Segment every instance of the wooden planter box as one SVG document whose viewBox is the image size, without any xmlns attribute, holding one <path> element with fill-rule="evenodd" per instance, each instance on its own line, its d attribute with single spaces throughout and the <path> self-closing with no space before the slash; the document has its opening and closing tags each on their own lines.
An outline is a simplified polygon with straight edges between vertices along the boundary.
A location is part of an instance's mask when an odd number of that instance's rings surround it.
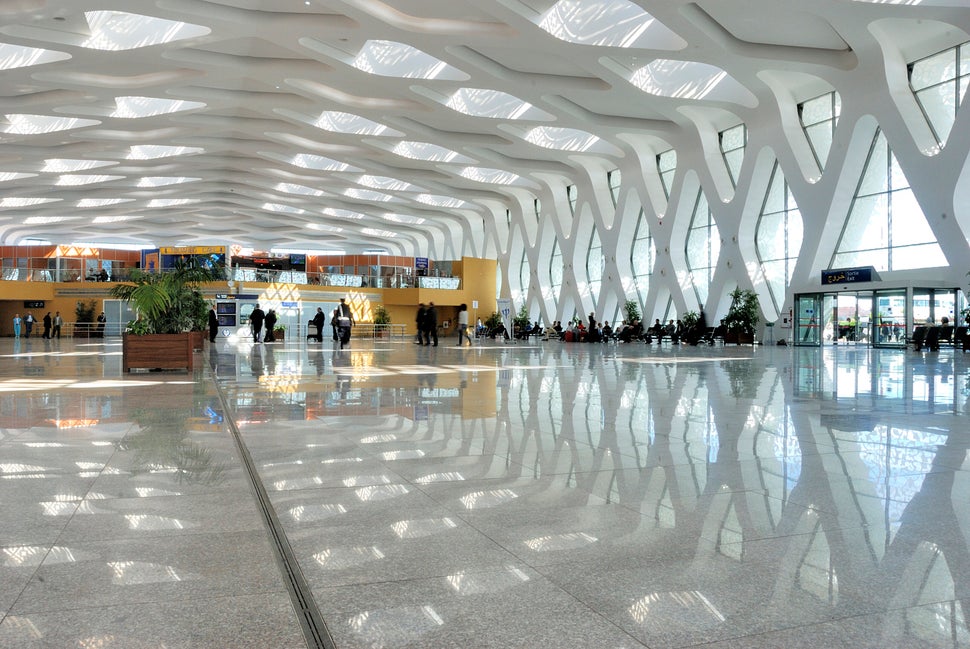
<svg viewBox="0 0 970 649">
<path fill-rule="evenodd" d="M 193 339 L 191 333 L 173 334 L 153 334 L 136 336 L 127 333 L 123 335 L 123 371 L 128 372 L 132 369 L 184 369 L 190 372 L 193 368 Z"/>
</svg>

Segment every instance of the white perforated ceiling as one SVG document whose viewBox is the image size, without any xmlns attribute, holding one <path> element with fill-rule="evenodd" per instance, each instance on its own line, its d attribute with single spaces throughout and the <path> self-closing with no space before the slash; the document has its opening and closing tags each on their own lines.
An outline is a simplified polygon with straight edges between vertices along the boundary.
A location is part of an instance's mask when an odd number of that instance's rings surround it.
<svg viewBox="0 0 970 649">
<path fill-rule="evenodd" d="M 699 119 L 723 129 L 743 121 L 754 129 L 766 102 L 776 101 L 779 82 L 795 97 L 809 85 L 825 92 L 827 74 L 850 75 L 861 51 L 877 48 L 867 26 L 885 18 L 965 20 L 964 0 L 869 2 L 845 0 L 608 0 L 404 0 L 393 2 L 374 0 L 2 0 L 0 14 L 0 240 L 188 245 L 226 242 L 256 248 L 385 249 L 406 254 L 450 253 L 488 254 L 480 236 L 485 219 L 505 218 L 505 204 L 554 175 L 568 181 L 579 167 L 612 169 L 644 143 L 660 151 L 690 140 Z M 917 31 L 909 53 L 926 54 L 935 50 Z M 771 70 L 771 90 L 760 73 Z"/>
</svg>

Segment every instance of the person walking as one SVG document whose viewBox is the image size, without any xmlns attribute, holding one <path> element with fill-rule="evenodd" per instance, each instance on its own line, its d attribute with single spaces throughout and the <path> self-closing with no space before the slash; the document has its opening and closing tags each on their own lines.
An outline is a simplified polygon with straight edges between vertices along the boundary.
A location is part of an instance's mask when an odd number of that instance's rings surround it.
<svg viewBox="0 0 970 649">
<path fill-rule="evenodd" d="M 265 317 L 265 326 L 266 332 L 264 336 L 264 342 L 275 342 L 275 334 L 274 330 L 277 320 L 277 316 L 274 309 L 269 309 Z"/>
<path fill-rule="evenodd" d="M 351 309 L 346 303 L 344 298 L 340 298 L 340 303 L 337 308 L 338 312 L 337 322 L 338 326 L 340 342 L 340 349 L 343 349 L 350 342 L 351 334 L 351 330 L 354 324 L 354 320 Z"/>
<path fill-rule="evenodd" d="M 415 343 L 420 345 L 423 343 L 424 331 L 424 321 L 427 309 L 424 303 L 419 303 L 419 307 L 416 316 L 416 338 Z"/>
<path fill-rule="evenodd" d="M 19 338 L 21 334 L 22 319 L 19 313 L 15 313 L 13 319 L 13 323 L 14 337 Z"/>
<path fill-rule="evenodd" d="M 433 338 L 433 346 L 438 346 L 437 323 L 437 311 L 434 302 L 430 302 L 426 310 L 424 320 L 424 345 L 430 345 Z"/>
<path fill-rule="evenodd" d="M 254 309 L 250 315 L 250 320 L 253 336 L 254 343 L 260 342 L 260 334 L 263 327 L 265 316 L 265 314 L 257 302 Z"/>
<path fill-rule="evenodd" d="M 215 343 L 218 333 L 219 323 L 215 305 L 212 305 L 208 314 L 208 321 L 209 339 L 210 343 Z"/>
<path fill-rule="evenodd" d="M 32 313 L 28 311 L 24 319 L 25 329 L 25 337 L 29 339 L 33 328 L 33 326 L 36 321 Z"/>
<path fill-rule="evenodd" d="M 42 338 L 47 339 L 51 339 L 52 323 L 52 315 L 48 311 L 43 318 L 43 333 Z"/>
<path fill-rule="evenodd" d="M 468 313 L 466 304 L 462 303 L 459 307 L 457 319 L 458 339 L 457 346 L 462 346 L 463 342 L 463 338 L 467 340 L 469 345 L 471 345 L 471 339 L 468 333 Z"/>
<path fill-rule="evenodd" d="M 63 319 L 57 310 L 53 319 L 53 324 L 52 337 L 61 338 L 61 334 L 63 322 Z"/>
</svg>

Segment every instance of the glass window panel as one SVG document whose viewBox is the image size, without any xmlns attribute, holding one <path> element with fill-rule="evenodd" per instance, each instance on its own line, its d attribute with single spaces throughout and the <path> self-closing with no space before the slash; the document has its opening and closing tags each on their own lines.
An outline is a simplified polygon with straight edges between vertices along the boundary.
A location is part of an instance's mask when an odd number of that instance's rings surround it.
<svg viewBox="0 0 970 649">
<path fill-rule="evenodd" d="M 891 235 L 893 246 L 898 246 L 925 243 L 937 243 L 937 238 L 929 225 L 921 208 L 918 203 L 912 190 L 906 190 L 892 193 L 892 226 Z"/>
<path fill-rule="evenodd" d="M 970 81 L 970 76 L 965 76 L 960 79 L 958 85 L 958 93 L 957 91 L 958 104 L 962 104 L 963 101 L 966 95 L 967 88 Z"/>
<path fill-rule="evenodd" d="M 925 58 L 914 63 L 911 78 L 911 85 L 916 91 L 941 82 L 954 79 L 956 75 L 956 51 L 951 49 L 935 55 Z"/>
<path fill-rule="evenodd" d="M 905 246 L 892 249 L 892 270 L 898 270 L 943 267 L 947 266 L 948 262 L 940 246 L 936 243 L 911 246 Z"/>
<path fill-rule="evenodd" d="M 739 176 L 743 160 L 743 150 L 737 150 L 723 154 L 731 175 L 732 181 L 736 184 Z"/>
<path fill-rule="evenodd" d="M 801 214 L 798 209 L 794 209 L 789 212 L 789 217 L 787 226 L 788 236 L 788 256 L 794 260 L 798 258 L 802 246 L 804 225 Z M 790 205 L 795 205 L 793 201 Z M 795 266 L 793 261 L 792 266 Z"/>
<path fill-rule="evenodd" d="M 890 189 L 887 176 L 888 166 L 888 147 L 884 137 L 880 131 L 877 136 L 861 182 L 856 194 L 862 196 L 886 192 Z"/>
<path fill-rule="evenodd" d="M 894 191 L 905 189 L 909 187 L 908 179 L 906 177 L 894 154 L 890 154 L 890 171 L 891 175 L 890 180 L 890 188 Z"/>
<path fill-rule="evenodd" d="M 672 171 L 676 168 L 677 160 L 676 150 L 669 150 L 658 155 L 658 167 L 661 173 Z"/>
<path fill-rule="evenodd" d="M 785 208 L 785 184 L 783 175 L 779 171 L 777 164 L 772 175 L 771 184 L 770 184 L 763 209 L 764 213 L 782 212 Z"/>
<path fill-rule="evenodd" d="M 888 202 L 886 193 L 874 196 L 859 197 L 855 200 L 839 246 L 839 250 L 858 250 L 888 247 Z"/>
<path fill-rule="evenodd" d="M 841 114 L 841 97 L 838 93 L 834 93 L 834 114 L 835 122 L 838 123 L 838 118 Z"/>
<path fill-rule="evenodd" d="M 776 304 L 776 307 L 784 302 L 784 297 L 788 281 L 786 274 L 786 264 L 785 260 L 763 262 L 763 266 L 765 277 L 769 285 L 769 289 Z"/>
<path fill-rule="evenodd" d="M 862 266 L 872 266 L 878 271 L 888 271 L 889 267 L 888 262 L 888 249 L 882 249 L 878 250 L 868 250 L 848 252 L 836 254 L 832 266 L 834 268 L 846 268 Z"/>
<path fill-rule="evenodd" d="M 710 269 L 700 269 L 696 271 L 692 271 L 692 280 L 699 304 L 703 304 L 707 301 L 711 279 Z"/>
<path fill-rule="evenodd" d="M 959 47 L 960 70 L 959 73 L 961 76 L 970 74 L 970 43 L 965 43 Z"/>
<path fill-rule="evenodd" d="M 825 162 L 826 162 L 832 145 L 833 137 L 831 122 L 823 122 L 823 123 L 808 127 L 805 129 L 807 137 L 815 153 L 819 165 L 824 167 Z"/>
<path fill-rule="evenodd" d="M 757 244 L 759 256 L 764 260 L 776 260 L 785 258 L 785 213 L 764 214 L 759 223 L 757 231 Z"/>
<path fill-rule="evenodd" d="M 745 147 L 744 135 L 745 129 L 744 125 L 740 125 L 726 130 L 722 132 L 721 143 L 722 151 L 729 151 Z"/>
<path fill-rule="evenodd" d="M 830 119 L 832 116 L 832 105 L 831 94 L 827 94 L 807 101 L 802 104 L 801 119 L 803 125 L 808 126 Z"/>
<path fill-rule="evenodd" d="M 946 84 L 926 89 L 916 96 L 938 141 L 941 145 L 946 142 L 953 124 L 956 110 L 955 103 L 954 88 L 952 84 Z"/>
</svg>

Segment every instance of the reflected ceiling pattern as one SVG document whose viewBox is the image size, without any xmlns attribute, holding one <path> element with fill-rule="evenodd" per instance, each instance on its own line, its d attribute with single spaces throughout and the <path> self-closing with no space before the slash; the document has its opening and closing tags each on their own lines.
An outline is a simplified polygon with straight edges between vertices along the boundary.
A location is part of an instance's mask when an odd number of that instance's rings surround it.
<svg viewBox="0 0 970 649">
<path fill-rule="evenodd" d="M 385 1 L 131 0 L 116 10 L 90 0 L 24 0 L 0 6 L 0 78 L 5 89 L 0 116 L 0 192 L 0 243 L 33 240 L 101 245 L 194 245 L 226 242 L 256 249 L 367 250 L 438 257 L 485 256 L 504 243 L 505 212 L 538 196 L 538 189 L 573 184 L 584 175 L 617 168 L 650 151 L 697 145 L 697 132 L 776 120 L 777 97 L 823 91 L 822 77 L 837 85 L 855 83 L 843 74 L 862 57 L 880 57 L 869 30 L 882 19 L 931 20 L 950 2 L 825 2 L 788 15 L 772 0 L 725 4 L 706 0 L 621 0 Z M 360 175 L 394 180 L 383 193 L 361 188 Z M 397 222 L 393 231 L 381 227 L 388 202 L 409 219 Z M 361 215 L 353 224 L 334 217 L 332 210 Z M 286 191 L 285 185 L 309 188 L 306 193 Z M 941 19 L 961 24 L 954 10 Z M 881 5 L 904 4 L 906 13 Z"/>
<path fill-rule="evenodd" d="M 170 645 L 184 625 L 218 635 L 225 625 L 198 622 L 240 596 L 265 597 L 282 582 L 238 459 L 229 426 L 235 426 L 338 647 L 476 645 L 475 639 L 514 646 L 514 638 L 542 638 L 543 647 L 588 643 L 593 646 L 819 646 L 906 647 L 963 646 L 969 639 L 964 578 L 970 568 L 970 436 L 970 362 L 959 351 L 912 357 L 896 350 L 834 348 L 656 348 L 640 345 L 504 345 L 455 348 L 355 341 L 349 351 L 299 344 L 214 346 L 196 374 L 121 375 L 118 356 L 77 354 L 72 344 L 3 344 L 0 383 L 0 645 L 83 644 L 92 638 L 125 637 L 125 646 L 161 646 L 140 616 L 100 615 L 128 603 L 163 602 L 182 620 L 163 624 Z M 263 639 L 260 646 L 301 646 L 293 611 L 261 601 L 263 613 L 238 622 L 246 633 L 290 633 L 285 641 Z M 62 592 L 66 583 L 84 583 L 88 599 L 82 607 Z"/>
</svg>

